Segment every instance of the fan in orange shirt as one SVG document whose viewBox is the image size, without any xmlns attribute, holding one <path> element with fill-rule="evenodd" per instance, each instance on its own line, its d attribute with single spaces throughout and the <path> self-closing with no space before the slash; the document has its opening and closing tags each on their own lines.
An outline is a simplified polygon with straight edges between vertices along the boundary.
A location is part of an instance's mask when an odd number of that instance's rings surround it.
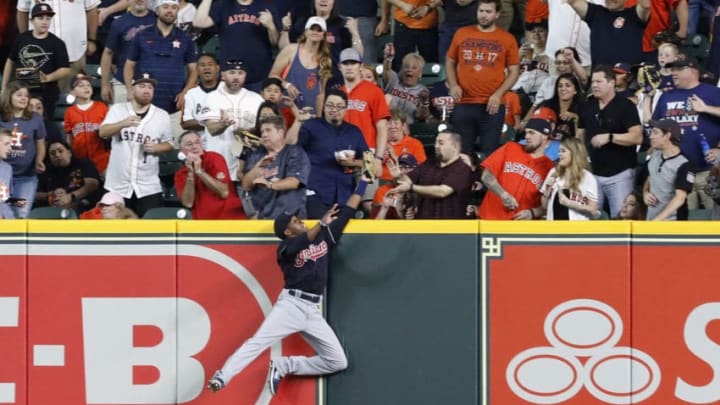
<svg viewBox="0 0 720 405">
<path fill-rule="evenodd" d="M 64 129 L 72 148 L 73 156 L 80 158 L 87 158 L 91 160 L 103 178 L 108 165 L 110 150 L 107 144 L 98 136 L 98 130 L 108 111 L 108 107 L 103 102 L 91 100 L 93 93 L 92 78 L 81 73 L 75 76 L 72 82 L 72 89 L 71 93 L 76 99 L 75 104 L 67 109 L 64 119 Z"/>
</svg>

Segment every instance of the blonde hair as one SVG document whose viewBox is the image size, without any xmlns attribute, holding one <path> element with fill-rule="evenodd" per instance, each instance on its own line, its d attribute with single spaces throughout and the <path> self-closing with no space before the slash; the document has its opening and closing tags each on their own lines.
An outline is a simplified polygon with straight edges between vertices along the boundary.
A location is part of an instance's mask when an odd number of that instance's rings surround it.
<svg viewBox="0 0 720 405">
<path fill-rule="evenodd" d="M 561 141 L 561 145 L 570 151 L 571 155 L 570 163 L 567 167 L 557 166 L 556 171 L 559 177 L 565 179 L 570 190 L 578 192 L 586 170 L 589 168 L 589 164 L 588 153 L 585 146 L 581 140 L 577 138 L 572 138 L 568 137 Z"/>
<path fill-rule="evenodd" d="M 680 51 L 679 50 L 678 46 L 675 44 L 667 42 L 664 42 L 658 46 L 658 51 L 662 50 L 664 48 L 669 48 L 673 51 L 675 55 L 678 55 Z"/>
<path fill-rule="evenodd" d="M 332 58 L 331 47 L 324 36 L 319 45 L 317 60 L 318 60 L 318 75 L 324 86 L 332 76 Z M 308 40 L 304 32 L 298 38 L 298 44 L 304 44 Z"/>
</svg>

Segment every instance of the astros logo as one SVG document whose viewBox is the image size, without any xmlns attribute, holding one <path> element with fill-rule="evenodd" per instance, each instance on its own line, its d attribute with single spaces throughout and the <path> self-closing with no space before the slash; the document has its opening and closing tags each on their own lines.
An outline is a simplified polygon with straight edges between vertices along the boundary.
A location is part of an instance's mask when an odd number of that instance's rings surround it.
<svg viewBox="0 0 720 405">
<path fill-rule="evenodd" d="M 544 322 L 544 333 L 551 346 L 541 346 L 528 349 L 516 355 L 509 363 L 506 370 L 506 380 L 510 388 L 518 397 L 535 404 L 555 404 L 571 399 L 584 387 L 589 393 L 600 401 L 611 404 L 624 404 L 637 403 L 650 397 L 659 387 L 661 376 L 659 366 L 649 355 L 635 348 L 615 346 L 621 338 L 623 330 L 623 322 L 616 310 L 602 302 L 589 299 L 577 299 L 561 303 L 549 312 Z M 586 359 L 583 364 L 580 359 Z"/>
<path fill-rule="evenodd" d="M 27 135 L 20 131 L 12 131 L 12 135 L 11 140 L 12 138 L 11 145 L 13 147 L 22 147 L 22 140 L 27 139 Z"/>
<path fill-rule="evenodd" d="M 0 181 L 0 202 L 4 202 L 10 197 L 9 192 L 8 186 L 4 185 L 2 181 Z"/>
</svg>

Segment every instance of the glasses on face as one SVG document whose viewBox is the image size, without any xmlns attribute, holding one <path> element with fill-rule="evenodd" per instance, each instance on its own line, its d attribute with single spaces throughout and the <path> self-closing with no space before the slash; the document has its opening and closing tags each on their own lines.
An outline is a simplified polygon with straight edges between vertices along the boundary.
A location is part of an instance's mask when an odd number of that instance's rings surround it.
<svg viewBox="0 0 720 405">
<path fill-rule="evenodd" d="M 335 104 L 331 104 L 329 103 L 324 105 L 327 110 L 334 111 L 339 111 L 345 109 L 346 107 L 345 105 Z"/>
<path fill-rule="evenodd" d="M 570 63 L 570 61 L 566 61 L 556 60 L 555 63 L 557 65 L 569 65 Z"/>
</svg>

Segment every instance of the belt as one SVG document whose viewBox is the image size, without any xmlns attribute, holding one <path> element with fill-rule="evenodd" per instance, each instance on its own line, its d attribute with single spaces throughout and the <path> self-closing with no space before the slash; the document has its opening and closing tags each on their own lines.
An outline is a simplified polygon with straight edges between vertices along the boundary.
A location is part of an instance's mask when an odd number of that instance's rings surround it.
<svg viewBox="0 0 720 405">
<path fill-rule="evenodd" d="M 321 301 L 322 297 L 321 295 L 318 295 L 304 292 L 300 290 L 292 289 L 288 289 L 288 293 L 293 296 L 313 303 L 318 303 Z"/>
</svg>

